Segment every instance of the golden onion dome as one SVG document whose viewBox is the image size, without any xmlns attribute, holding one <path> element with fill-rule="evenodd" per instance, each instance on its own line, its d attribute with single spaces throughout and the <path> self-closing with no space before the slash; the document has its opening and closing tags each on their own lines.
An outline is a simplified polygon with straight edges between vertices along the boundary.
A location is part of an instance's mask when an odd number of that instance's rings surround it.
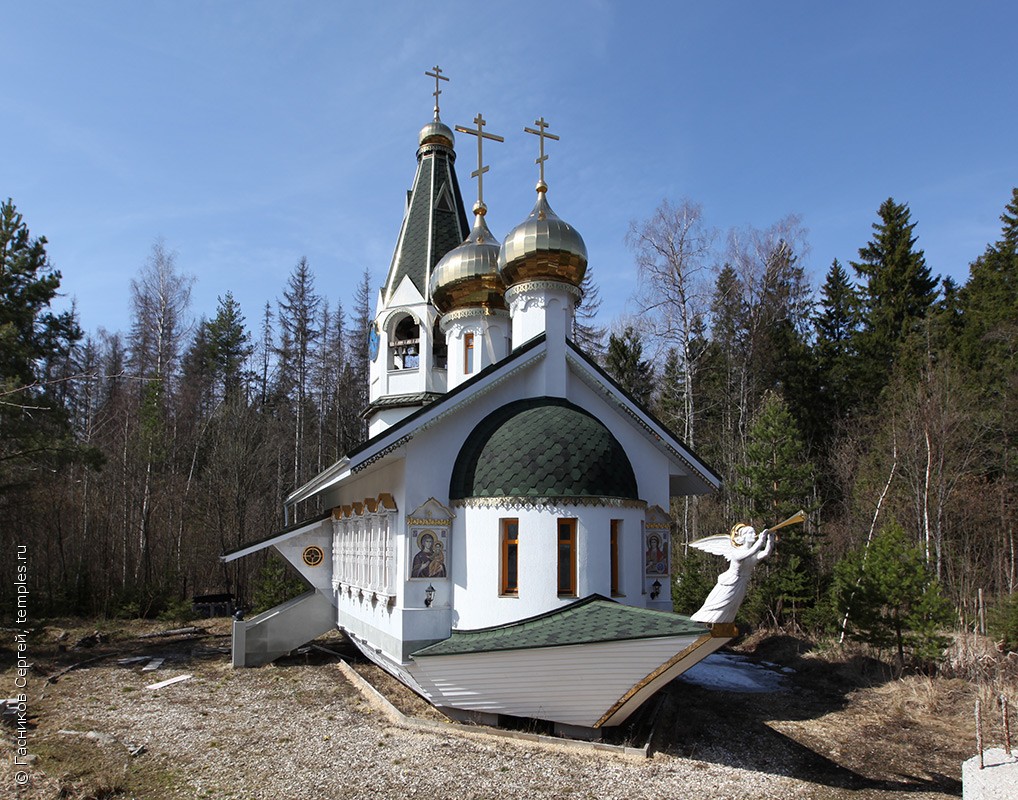
<svg viewBox="0 0 1018 800">
<path fill-rule="evenodd" d="M 537 186 L 538 198 L 532 211 L 526 220 L 514 228 L 506 237 L 499 252 L 499 270 L 506 287 L 532 280 L 547 280 L 563 282 L 579 286 L 584 276 L 588 261 L 585 243 L 578 232 L 554 213 L 547 202 L 547 187 L 542 180 Z"/>
<path fill-rule="evenodd" d="M 498 260 L 500 250 L 497 239 L 490 232 L 484 219 L 486 208 L 480 203 L 474 206 L 475 220 L 473 228 L 465 241 L 447 253 L 437 264 L 432 272 L 430 283 L 431 300 L 438 310 L 443 313 L 465 308 L 505 309 L 505 287 L 499 273 Z"/>
<path fill-rule="evenodd" d="M 436 118 L 421 129 L 419 136 L 419 146 L 423 146 L 427 144 L 440 144 L 450 148 L 454 148 L 454 135 L 452 130 L 438 119 L 436 114 Z"/>
</svg>

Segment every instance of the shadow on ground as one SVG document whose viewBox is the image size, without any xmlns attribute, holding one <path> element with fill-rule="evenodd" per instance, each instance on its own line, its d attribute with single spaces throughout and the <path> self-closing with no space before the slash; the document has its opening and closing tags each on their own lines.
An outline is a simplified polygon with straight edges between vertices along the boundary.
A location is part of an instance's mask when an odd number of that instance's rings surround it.
<svg viewBox="0 0 1018 800">
<path fill-rule="evenodd" d="M 795 671 L 787 674 L 785 691 L 755 693 L 713 689 L 679 680 L 674 681 L 657 696 L 650 744 L 653 751 L 773 774 L 842 789 L 905 793 L 934 791 L 961 796 L 961 781 L 944 773 L 952 765 L 961 765 L 948 754 L 933 758 L 933 753 L 943 749 L 932 737 L 925 743 L 922 729 L 896 730 L 890 720 L 885 727 L 871 716 L 847 713 L 852 692 L 871 690 L 887 682 L 890 677 L 880 663 L 858 657 L 840 665 L 806 657 L 811 645 L 784 635 L 764 642 L 748 658 L 753 662 L 778 668 L 771 659 Z M 915 755 L 925 753 L 930 756 L 918 769 Z"/>
</svg>

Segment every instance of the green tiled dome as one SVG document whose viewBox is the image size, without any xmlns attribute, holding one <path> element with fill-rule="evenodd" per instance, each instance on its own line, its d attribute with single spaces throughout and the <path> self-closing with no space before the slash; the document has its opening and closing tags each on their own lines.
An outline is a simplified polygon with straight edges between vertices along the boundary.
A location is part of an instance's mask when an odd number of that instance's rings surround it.
<svg viewBox="0 0 1018 800">
<path fill-rule="evenodd" d="M 603 497 L 638 499 L 636 478 L 631 464 L 622 446 L 602 423 L 586 411 L 563 399 L 543 397 L 512 402 L 496 410 L 478 424 L 463 445 L 455 463 L 450 488 L 450 498 L 454 500 L 472 497 Z"/>
</svg>

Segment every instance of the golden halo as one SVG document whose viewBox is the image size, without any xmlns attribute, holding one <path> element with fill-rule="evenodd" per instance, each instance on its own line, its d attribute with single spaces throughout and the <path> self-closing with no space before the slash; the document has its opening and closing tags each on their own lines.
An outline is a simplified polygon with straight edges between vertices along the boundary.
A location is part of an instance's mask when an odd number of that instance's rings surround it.
<svg viewBox="0 0 1018 800">
<path fill-rule="evenodd" d="M 733 546 L 738 547 L 740 543 L 736 542 L 736 537 L 741 529 L 745 527 L 751 527 L 744 523 L 739 522 L 733 525 L 730 531 L 730 541 Z"/>
<path fill-rule="evenodd" d="M 439 542 L 439 538 L 436 532 L 430 529 L 425 529 L 418 534 L 416 539 L 418 550 L 423 550 L 422 541 L 425 536 L 430 536 L 435 544 Z"/>
</svg>

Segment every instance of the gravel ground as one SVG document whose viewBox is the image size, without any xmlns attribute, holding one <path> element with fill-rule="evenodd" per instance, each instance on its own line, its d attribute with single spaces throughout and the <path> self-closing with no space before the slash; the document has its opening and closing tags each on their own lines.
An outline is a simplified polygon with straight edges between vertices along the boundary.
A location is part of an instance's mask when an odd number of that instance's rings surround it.
<svg viewBox="0 0 1018 800">
<path fill-rule="evenodd" d="M 160 671 L 147 673 L 106 662 L 70 672 L 50 686 L 36 678 L 29 692 L 37 726 L 30 735 L 30 751 L 37 754 L 31 787 L 14 796 L 26 798 L 234 798 L 276 800 L 315 798 L 590 798 L 605 799 L 719 798 L 946 798 L 952 795 L 911 786 L 907 792 L 839 788 L 797 773 L 790 763 L 766 770 L 742 768 L 748 754 L 760 745 L 751 739 L 733 741 L 727 753 L 713 744 L 708 758 L 691 758 L 661 748 L 649 759 L 605 753 L 577 754 L 535 744 L 395 726 L 366 701 L 333 664 L 277 666 L 233 671 L 224 655 L 211 658 L 169 659 Z M 13 746 L 9 735 L 3 738 L 0 797 L 13 785 Z M 152 691 L 145 685 L 181 674 L 193 674 L 193 679 Z M 136 756 L 128 748 L 144 746 Z"/>
</svg>

